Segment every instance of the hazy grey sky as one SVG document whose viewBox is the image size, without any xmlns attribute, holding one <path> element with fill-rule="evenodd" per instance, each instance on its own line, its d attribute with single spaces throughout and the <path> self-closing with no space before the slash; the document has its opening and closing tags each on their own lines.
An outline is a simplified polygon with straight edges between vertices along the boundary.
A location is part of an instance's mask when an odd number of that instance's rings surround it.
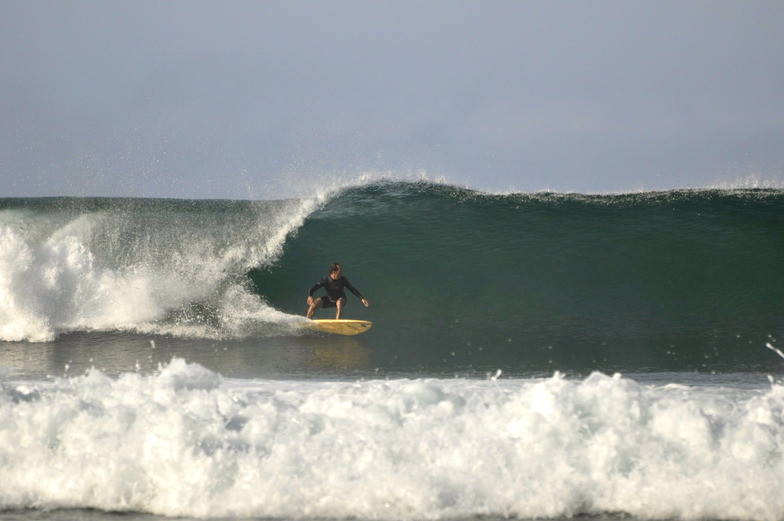
<svg viewBox="0 0 784 521">
<path fill-rule="evenodd" d="M 336 176 L 351 177 L 370 171 L 406 176 L 420 172 L 484 190 L 599 192 L 728 185 L 754 178 L 778 186 L 784 185 L 784 1 L 767 1 L 427 1 L 219 1 L 3 0 L 0 4 L 0 196 L 83 195 L 220 198 L 267 198 L 290 194 Z"/>
</svg>

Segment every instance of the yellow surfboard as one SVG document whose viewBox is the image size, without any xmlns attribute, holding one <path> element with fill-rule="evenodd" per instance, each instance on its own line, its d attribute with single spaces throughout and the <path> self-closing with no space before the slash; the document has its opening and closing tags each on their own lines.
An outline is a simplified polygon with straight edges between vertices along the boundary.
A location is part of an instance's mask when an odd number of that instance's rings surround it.
<svg viewBox="0 0 784 521">
<path fill-rule="evenodd" d="M 368 330 L 372 327 L 372 322 L 362 320 L 340 319 L 318 319 L 305 322 L 305 327 L 315 330 L 334 334 L 345 335 L 356 335 L 364 332 Z"/>
</svg>

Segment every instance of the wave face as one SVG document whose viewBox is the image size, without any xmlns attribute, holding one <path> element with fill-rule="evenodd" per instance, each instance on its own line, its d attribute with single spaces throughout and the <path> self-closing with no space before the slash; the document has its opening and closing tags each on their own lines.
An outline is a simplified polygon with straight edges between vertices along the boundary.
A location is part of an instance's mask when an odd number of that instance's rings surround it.
<svg viewBox="0 0 784 521">
<path fill-rule="evenodd" d="M 609 367 L 624 369 L 762 368 L 771 361 L 763 345 L 784 332 L 784 193 L 777 191 L 692 191 L 603 196 L 548 194 L 487 195 L 447 186 L 424 184 L 382 184 L 346 190 L 310 217 L 275 266 L 252 275 L 262 293 L 288 313 L 300 310 L 308 283 L 324 272 L 328 260 L 342 260 L 347 276 L 373 304 L 372 313 L 353 301 L 350 314 L 374 317 L 389 334 L 389 349 L 429 367 L 447 360 L 462 366 L 516 363 L 532 369 Z M 415 354 L 406 347 L 417 346 Z"/>
<path fill-rule="evenodd" d="M 372 303 L 367 310 L 350 294 L 346 316 L 374 320 L 375 329 L 360 338 L 374 349 L 375 364 L 393 364 L 402 370 L 448 371 L 508 367 L 521 371 L 603 368 L 607 370 L 766 370 L 772 360 L 764 345 L 784 333 L 784 192 L 776 190 L 702 190 L 613 195 L 529 194 L 490 195 L 440 184 L 381 182 L 343 189 L 321 198 L 286 201 L 179 201 L 84 199 L 0 200 L 0 338 L 7 340 L 48 341 L 65 331 L 122 330 L 213 338 L 238 338 L 301 335 L 296 316 L 304 313 L 307 290 L 334 260 L 342 262 L 347 277 Z"/>
<path fill-rule="evenodd" d="M 126 373 L 115 380 L 94 369 L 87 375 L 28 386 L 0 381 L 0 458 L 3 474 L 0 510 L 77 508 L 150 513 L 172 517 L 282 519 L 537 519 L 628 514 L 635 519 L 697 519 L 774 521 L 784 518 L 784 446 L 782 418 L 784 387 L 774 383 L 768 389 L 748 390 L 680 386 L 642 386 L 631 380 L 595 373 L 582 380 L 569 381 L 557 375 L 543 379 L 511 380 L 448 379 L 335 382 L 226 381 L 203 367 L 176 359 L 156 374 Z"/>
</svg>

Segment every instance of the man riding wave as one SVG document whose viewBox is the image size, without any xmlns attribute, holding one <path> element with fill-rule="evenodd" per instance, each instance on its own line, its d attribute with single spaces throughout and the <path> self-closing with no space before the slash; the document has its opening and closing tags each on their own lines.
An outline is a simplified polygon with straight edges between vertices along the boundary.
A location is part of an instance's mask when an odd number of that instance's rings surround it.
<svg viewBox="0 0 784 521">
<path fill-rule="evenodd" d="M 342 269 L 339 263 L 333 263 L 329 268 L 329 274 L 320 280 L 310 288 L 307 302 L 309 306 L 307 313 L 307 318 L 312 318 L 317 308 L 336 308 L 336 319 L 340 319 L 346 302 L 345 288 L 349 289 L 353 294 L 359 298 L 365 307 L 369 307 L 369 303 L 356 288 L 352 286 L 346 277 L 342 276 Z M 320 288 L 325 288 L 327 295 L 314 299 L 313 294 Z"/>
</svg>

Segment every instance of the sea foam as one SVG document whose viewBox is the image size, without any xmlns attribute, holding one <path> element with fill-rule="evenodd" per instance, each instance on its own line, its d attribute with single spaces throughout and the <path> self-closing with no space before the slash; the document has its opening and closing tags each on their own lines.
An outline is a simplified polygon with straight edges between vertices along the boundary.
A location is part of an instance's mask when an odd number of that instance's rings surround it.
<svg viewBox="0 0 784 521">
<path fill-rule="evenodd" d="M 51 341 L 61 332 L 80 330 L 130 330 L 203 336 L 242 335 L 254 321 L 284 322 L 290 319 L 244 289 L 242 278 L 249 268 L 270 265 L 281 252 L 287 237 L 322 202 L 320 197 L 297 201 L 220 203 L 132 201 L 139 206 L 108 200 L 96 211 L 93 200 L 81 200 L 64 210 L 52 202 L 40 203 L 41 209 L 24 208 L 0 211 L 0 341 Z M 198 307 L 200 315 L 194 317 L 193 306 Z M 176 320 L 165 320 L 175 312 Z"/>
<path fill-rule="evenodd" d="M 148 512 L 171 516 L 303 518 L 422 519 L 481 516 L 540 518 L 621 512 L 648 518 L 774 520 L 784 517 L 784 461 L 784 387 L 775 383 L 767 390 L 734 390 L 680 386 L 643 386 L 630 379 L 596 373 L 580 381 L 561 377 L 527 380 L 404 380 L 345 382 L 227 380 L 200 366 L 176 359 L 152 376 L 128 372 L 113 380 L 95 369 L 82 376 L 34 384 L 4 381 L 0 395 L 0 508 L 91 508 Z"/>
</svg>

